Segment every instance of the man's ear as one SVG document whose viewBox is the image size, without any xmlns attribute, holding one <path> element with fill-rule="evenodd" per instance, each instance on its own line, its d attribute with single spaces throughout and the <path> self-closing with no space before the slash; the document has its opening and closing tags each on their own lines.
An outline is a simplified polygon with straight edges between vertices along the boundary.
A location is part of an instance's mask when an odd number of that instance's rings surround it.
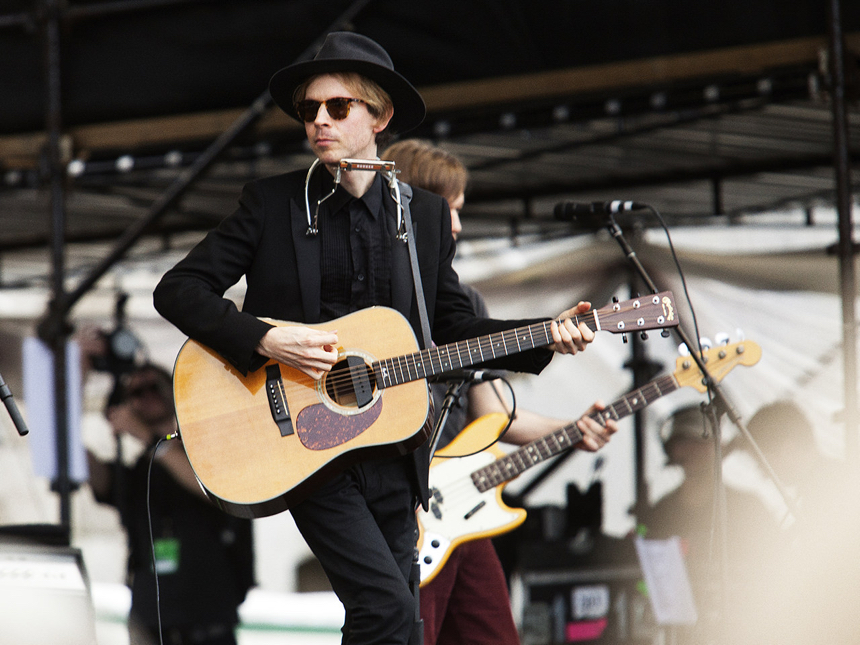
<svg viewBox="0 0 860 645">
<path fill-rule="evenodd" d="M 393 106 L 388 113 L 383 115 L 379 117 L 376 124 L 373 129 L 374 133 L 377 134 L 383 131 L 388 125 L 394 113 Z"/>
</svg>

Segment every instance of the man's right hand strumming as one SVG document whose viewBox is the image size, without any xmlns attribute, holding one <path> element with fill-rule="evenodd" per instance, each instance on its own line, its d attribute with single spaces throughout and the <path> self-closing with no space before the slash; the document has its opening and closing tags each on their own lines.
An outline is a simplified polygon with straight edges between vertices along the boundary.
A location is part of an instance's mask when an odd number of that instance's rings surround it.
<svg viewBox="0 0 860 645">
<path fill-rule="evenodd" d="M 262 355 L 299 370 L 316 380 L 320 379 L 336 363 L 338 356 L 337 346 L 338 338 L 335 331 L 324 331 L 298 325 L 294 326 L 274 326 L 259 341 L 257 351 Z"/>
</svg>

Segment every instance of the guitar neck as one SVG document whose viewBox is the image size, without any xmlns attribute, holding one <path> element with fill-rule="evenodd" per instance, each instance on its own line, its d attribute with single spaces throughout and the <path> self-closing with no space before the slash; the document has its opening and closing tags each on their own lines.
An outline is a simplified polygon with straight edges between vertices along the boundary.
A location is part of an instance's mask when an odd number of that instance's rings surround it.
<svg viewBox="0 0 860 645">
<path fill-rule="evenodd" d="M 486 466 L 471 473 L 472 482 L 481 493 L 513 479 L 529 468 L 570 449 L 583 438 L 575 421 L 545 436 L 531 442 Z M 657 399 L 676 390 L 680 387 L 674 375 L 665 375 L 621 397 L 601 411 L 596 411 L 588 416 L 602 423 L 609 419 L 618 420 L 644 408 Z"/>
<path fill-rule="evenodd" d="M 376 379 L 377 388 L 385 388 L 420 379 L 431 377 L 493 359 L 549 345 L 553 342 L 551 331 L 551 320 L 471 339 L 435 347 L 410 354 L 377 361 L 372 364 L 372 369 Z M 576 326 L 583 323 L 594 332 L 600 329 L 599 319 L 596 311 L 591 311 L 581 317 L 575 316 L 571 319 Z"/>
</svg>

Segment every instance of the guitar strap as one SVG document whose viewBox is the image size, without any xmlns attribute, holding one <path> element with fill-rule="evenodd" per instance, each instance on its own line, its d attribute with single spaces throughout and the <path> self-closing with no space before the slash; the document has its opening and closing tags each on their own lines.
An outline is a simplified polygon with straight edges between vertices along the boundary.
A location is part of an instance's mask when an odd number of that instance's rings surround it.
<svg viewBox="0 0 860 645">
<path fill-rule="evenodd" d="M 412 197 L 412 188 L 407 184 L 398 181 L 399 191 L 399 202 L 402 208 L 407 242 L 409 253 L 415 293 L 421 323 L 423 339 L 423 348 L 428 349 L 432 346 L 432 342 L 428 317 L 418 262 L 418 259 L 409 204 Z M 398 197 L 394 195 L 396 202 Z"/>
<path fill-rule="evenodd" d="M 409 203 L 412 197 L 412 187 L 398 181 L 392 172 L 389 186 L 394 200 L 402 210 L 403 223 L 405 228 L 405 235 L 409 253 L 416 300 L 421 322 L 424 349 L 429 349 L 432 345 L 429 323 L 420 272 Z M 410 571 L 409 586 L 414 599 L 414 615 L 413 626 L 407 645 L 424 645 L 424 625 L 420 615 L 420 566 L 418 562 L 419 552 L 417 545 L 413 550 L 413 559 Z M 418 529 L 415 533 L 416 543 L 418 539 Z M 430 400 L 432 408 L 432 397 Z"/>
</svg>

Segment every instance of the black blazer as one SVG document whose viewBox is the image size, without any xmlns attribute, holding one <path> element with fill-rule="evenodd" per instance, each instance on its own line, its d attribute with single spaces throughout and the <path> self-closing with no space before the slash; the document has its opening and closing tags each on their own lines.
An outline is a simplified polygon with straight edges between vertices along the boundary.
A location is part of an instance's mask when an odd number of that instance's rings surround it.
<svg viewBox="0 0 860 645">
<path fill-rule="evenodd" d="M 304 203 L 304 170 L 250 182 L 245 186 L 239 200 L 239 207 L 190 251 L 188 255 L 164 275 L 154 291 L 154 304 L 159 313 L 188 336 L 215 350 L 244 374 L 263 366 L 268 360 L 254 350 L 271 325 L 257 318 L 264 317 L 293 322 L 318 323 L 320 315 L 320 242 L 318 236 L 306 236 L 308 224 Z M 455 250 L 447 201 L 431 193 L 415 188 L 410 206 L 422 283 L 433 340 L 440 345 L 533 323 L 537 320 L 498 320 L 477 318 L 452 266 Z M 414 291 L 407 245 L 396 241 L 392 247 L 392 307 L 407 317 L 420 340 L 422 333 Z M 486 363 L 494 367 L 534 373 L 541 371 L 553 356 L 548 349 L 536 349 Z M 428 449 L 415 451 L 416 473 L 423 503 L 427 500 Z M 244 276 L 247 286 L 241 311 L 222 295 Z M 386 217 L 396 218 L 396 208 L 392 200 L 385 198 Z"/>
</svg>

